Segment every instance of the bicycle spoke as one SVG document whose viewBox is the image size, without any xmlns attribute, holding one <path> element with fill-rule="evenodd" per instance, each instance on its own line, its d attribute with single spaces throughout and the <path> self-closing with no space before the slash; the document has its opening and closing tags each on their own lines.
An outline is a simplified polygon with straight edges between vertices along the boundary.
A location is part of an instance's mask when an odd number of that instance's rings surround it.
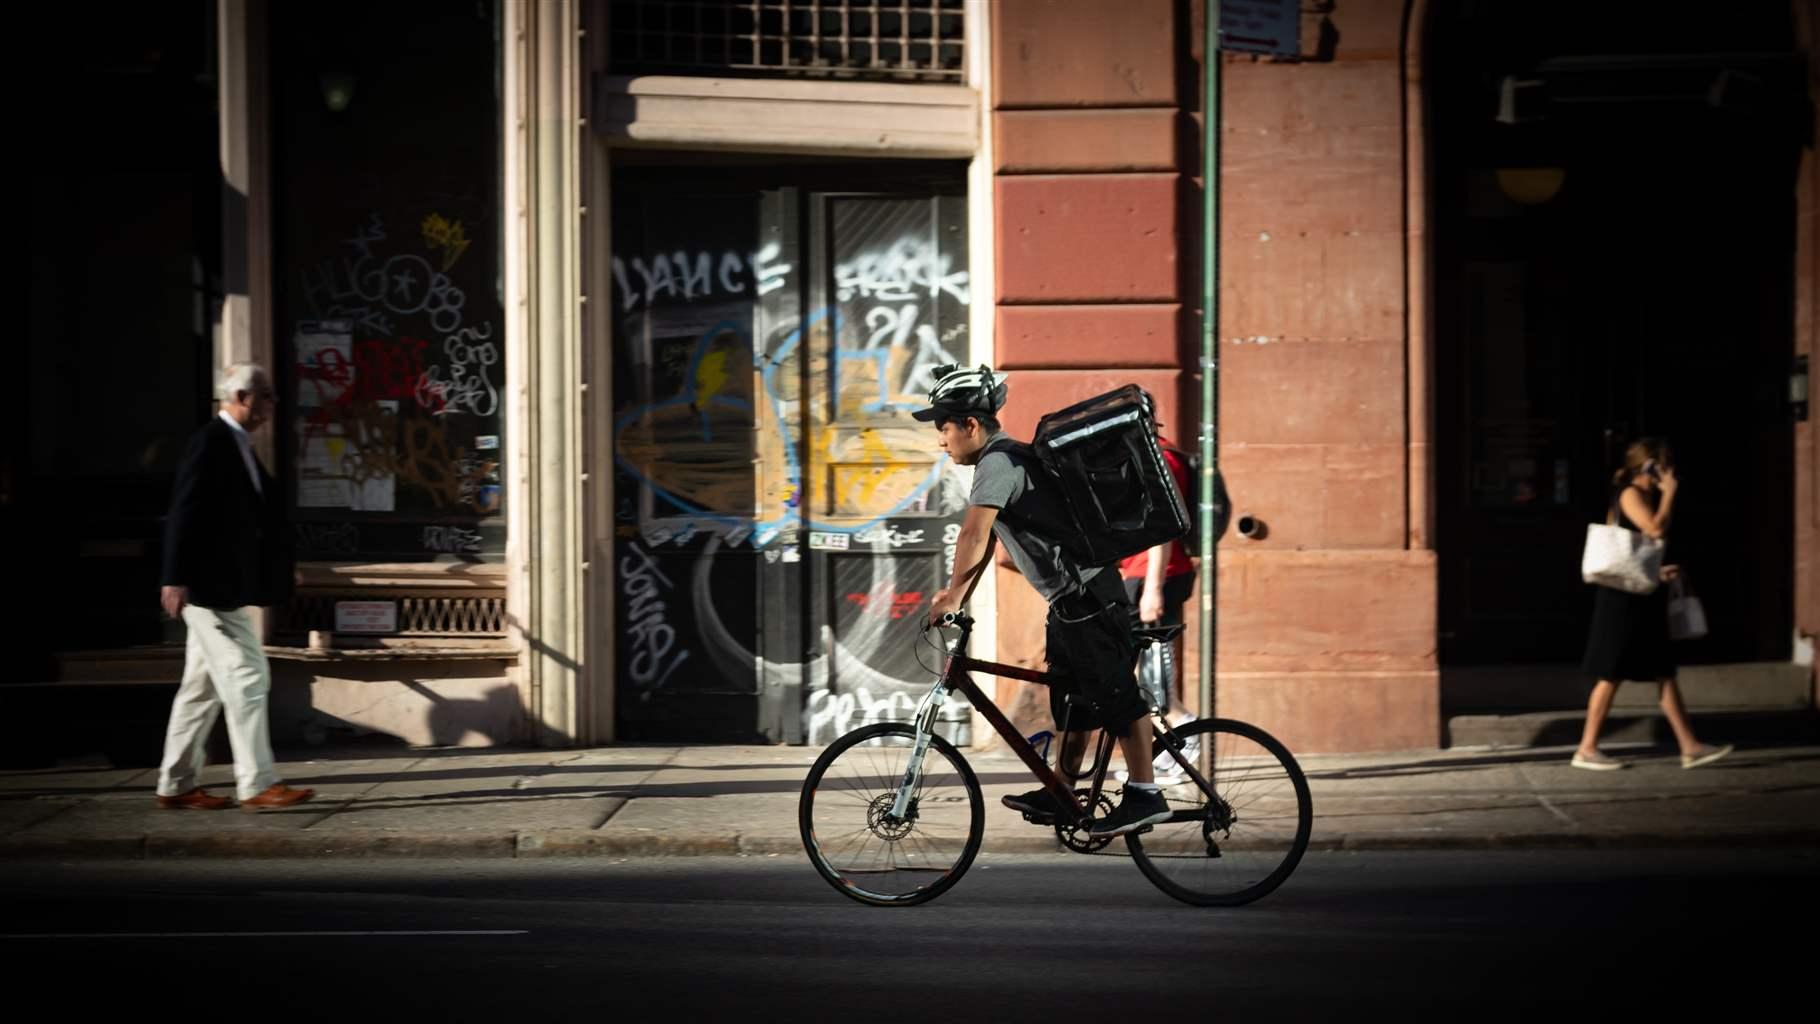
<svg viewBox="0 0 1820 1024">
<path fill-rule="evenodd" d="M 976 853 L 983 824 L 983 807 L 976 782 L 951 747 L 937 737 L 930 740 L 903 819 L 890 816 L 917 740 L 914 728 L 898 722 L 865 727 L 835 742 L 812 769 L 800 806 L 805 841 L 818 870 L 846 894 L 864 902 L 917 903 L 950 886 Z"/>
<path fill-rule="evenodd" d="M 1211 722 L 1199 728 L 1189 725 L 1185 731 L 1201 740 L 1201 751 L 1191 762 L 1212 789 L 1213 799 L 1195 783 L 1169 789 L 1174 816 L 1127 844 L 1144 873 L 1170 894 L 1193 903 L 1244 903 L 1274 888 L 1299 859 L 1307 841 L 1306 791 L 1292 763 L 1269 736 L 1241 723 Z"/>
</svg>

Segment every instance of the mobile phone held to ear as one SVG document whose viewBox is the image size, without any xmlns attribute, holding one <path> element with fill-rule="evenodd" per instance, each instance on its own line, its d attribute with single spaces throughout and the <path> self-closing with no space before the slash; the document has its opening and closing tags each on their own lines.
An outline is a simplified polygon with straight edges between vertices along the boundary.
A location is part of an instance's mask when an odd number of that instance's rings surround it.
<svg viewBox="0 0 1820 1024">
<path fill-rule="evenodd" d="M 1643 468 L 1645 473 L 1655 479 L 1661 479 L 1661 471 L 1657 463 L 1653 459 L 1646 462 Z"/>
</svg>

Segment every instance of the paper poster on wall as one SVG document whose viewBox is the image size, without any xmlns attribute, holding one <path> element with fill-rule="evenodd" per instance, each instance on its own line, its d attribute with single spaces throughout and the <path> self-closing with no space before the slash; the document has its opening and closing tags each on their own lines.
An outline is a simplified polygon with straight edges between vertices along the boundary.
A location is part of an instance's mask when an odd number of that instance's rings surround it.
<svg viewBox="0 0 1820 1024">
<path fill-rule="evenodd" d="M 317 407 L 340 401 L 353 382 L 354 366 L 352 355 L 352 322 L 347 320 L 305 321 L 298 322 L 294 342 L 297 376 L 297 402 L 300 407 Z"/>
<path fill-rule="evenodd" d="M 389 471 L 399 404 L 395 399 L 369 403 L 376 415 L 366 420 L 345 422 L 325 413 L 340 406 L 333 405 L 301 409 L 295 425 L 300 442 L 296 467 L 298 508 L 345 508 L 355 511 L 390 512 L 396 508 L 396 475 Z"/>
<path fill-rule="evenodd" d="M 336 406 L 353 384 L 352 323 L 346 320 L 306 320 L 297 323 L 293 343 L 295 366 L 296 432 L 300 448 L 296 465 L 296 498 L 299 508 L 348 508 L 348 486 L 342 466 L 344 447 L 341 424 L 333 422 L 324 410 Z"/>
</svg>

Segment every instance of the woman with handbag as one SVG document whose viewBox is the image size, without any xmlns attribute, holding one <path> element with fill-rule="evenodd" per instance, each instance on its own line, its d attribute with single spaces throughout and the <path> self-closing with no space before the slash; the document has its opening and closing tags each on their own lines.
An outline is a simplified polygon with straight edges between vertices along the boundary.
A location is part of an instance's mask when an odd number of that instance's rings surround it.
<svg viewBox="0 0 1820 1024">
<path fill-rule="evenodd" d="M 1624 763 L 1598 750 L 1598 737 L 1620 681 L 1654 679 L 1660 686 L 1659 704 L 1678 742 L 1683 768 L 1695 768 L 1713 763 L 1731 752 L 1732 746 L 1713 747 L 1702 744 L 1693 733 L 1677 683 L 1677 666 L 1668 630 L 1668 589 L 1656 585 L 1646 593 L 1634 593 L 1604 585 L 1597 586 L 1583 669 L 1596 680 L 1589 701 L 1582 739 L 1571 761 L 1573 767 L 1599 771 L 1621 769 Z M 1643 438 L 1629 445 L 1623 465 L 1614 474 L 1609 512 L 1617 525 L 1659 542 L 1665 539 L 1672 519 L 1679 486 L 1668 444 L 1659 438 Z M 1662 564 L 1659 581 L 1670 582 L 1681 576 L 1678 565 Z"/>
</svg>

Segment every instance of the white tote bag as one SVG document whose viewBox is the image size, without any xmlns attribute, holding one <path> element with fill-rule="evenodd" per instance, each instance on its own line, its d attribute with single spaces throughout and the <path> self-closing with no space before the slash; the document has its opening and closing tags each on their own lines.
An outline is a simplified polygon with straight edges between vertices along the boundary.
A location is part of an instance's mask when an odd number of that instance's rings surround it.
<svg viewBox="0 0 1820 1024">
<path fill-rule="evenodd" d="M 1649 594 L 1659 586 L 1664 552 L 1663 542 L 1649 538 L 1639 532 L 1608 523 L 1593 523 L 1588 526 L 1582 561 L 1582 577 L 1587 582 L 1635 594 Z"/>
<path fill-rule="evenodd" d="M 1708 631 L 1706 618 L 1701 600 L 1687 591 L 1681 579 L 1677 578 L 1670 583 L 1670 599 L 1668 605 L 1668 621 L 1670 637 L 1675 640 L 1693 640 L 1706 636 Z"/>
</svg>

